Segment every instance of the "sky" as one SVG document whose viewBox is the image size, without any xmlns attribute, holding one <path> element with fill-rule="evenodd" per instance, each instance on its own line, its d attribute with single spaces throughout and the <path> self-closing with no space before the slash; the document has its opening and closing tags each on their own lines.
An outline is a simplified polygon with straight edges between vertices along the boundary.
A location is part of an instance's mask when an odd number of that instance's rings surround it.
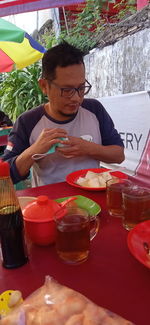
<svg viewBox="0 0 150 325">
<path fill-rule="evenodd" d="M 10 22 L 23 29 L 30 34 L 31 33 L 36 29 L 36 18 L 37 12 L 33 12 L 31 13 L 25 13 L 4 17 L 4 19 Z M 28 25 L 27 23 L 28 21 Z"/>
<path fill-rule="evenodd" d="M 39 29 L 44 23 L 44 22 L 50 18 L 50 9 L 46 9 L 48 10 L 41 10 L 37 12 L 37 11 L 25 13 L 3 17 L 3 19 L 4 19 L 12 23 L 26 31 L 27 33 L 32 34 L 35 29 Z"/>
</svg>

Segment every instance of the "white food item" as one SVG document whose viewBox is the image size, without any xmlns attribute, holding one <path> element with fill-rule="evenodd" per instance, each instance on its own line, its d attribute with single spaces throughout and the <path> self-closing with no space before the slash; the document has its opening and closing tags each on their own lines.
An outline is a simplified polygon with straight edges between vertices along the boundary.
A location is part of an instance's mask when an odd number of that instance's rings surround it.
<svg viewBox="0 0 150 325">
<path fill-rule="evenodd" d="M 80 177 L 79 177 L 76 182 L 78 185 L 86 187 L 89 187 L 88 180 L 84 179 L 86 178 Z"/>
<path fill-rule="evenodd" d="M 104 173 L 100 173 L 99 176 L 102 176 L 105 181 L 110 180 L 108 179 L 112 179 L 112 174 L 111 176 L 110 172 L 102 172 Z"/>
<path fill-rule="evenodd" d="M 98 188 L 100 187 L 100 185 L 98 177 L 99 176 L 95 177 L 94 177 L 88 180 L 88 183 L 89 187 L 93 187 Z"/>
<path fill-rule="evenodd" d="M 106 187 L 106 182 L 102 175 L 100 173 L 98 176 L 100 187 Z"/>
<path fill-rule="evenodd" d="M 84 177 L 79 177 L 76 182 L 79 185 L 84 187 L 95 188 L 104 188 L 106 187 L 106 183 L 109 179 L 113 179 L 114 177 L 108 171 L 100 173 L 96 173 L 92 171 L 88 171 Z"/>
<path fill-rule="evenodd" d="M 89 180 L 90 179 L 95 178 L 97 175 L 97 173 L 90 171 L 88 171 L 85 176 L 85 179 Z"/>
<path fill-rule="evenodd" d="M 76 182 L 76 183 L 80 185 L 81 184 L 85 182 L 85 178 L 83 177 L 79 177 Z"/>
</svg>

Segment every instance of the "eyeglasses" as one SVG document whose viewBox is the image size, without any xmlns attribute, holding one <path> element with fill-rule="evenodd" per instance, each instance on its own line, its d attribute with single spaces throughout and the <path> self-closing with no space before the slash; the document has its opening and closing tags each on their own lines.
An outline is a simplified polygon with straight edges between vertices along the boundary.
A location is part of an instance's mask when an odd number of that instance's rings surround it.
<svg viewBox="0 0 150 325">
<path fill-rule="evenodd" d="M 77 92 L 80 98 L 81 97 L 87 94 L 88 94 L 89 90 L 90 92 L 91 87 L 92 87 L 90 83 L 86 80 L 84 85 L 81 86 L 77 88 L 73 87 L 61 87 L 54 82 L 51 82 L 51 84 L 52 84 L 59 89 L 60 89 L 61 93 L 61 96 L 66 98 L 70 98 L 70 97 L 74 96 L 75 92 L 77 91 Z"/>
</svg>

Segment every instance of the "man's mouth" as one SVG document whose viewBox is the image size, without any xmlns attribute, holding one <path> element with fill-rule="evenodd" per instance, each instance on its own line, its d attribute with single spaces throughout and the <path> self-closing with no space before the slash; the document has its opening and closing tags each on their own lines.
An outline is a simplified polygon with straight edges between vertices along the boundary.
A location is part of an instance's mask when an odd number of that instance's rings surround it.
<svg viewBox="0 0 150 325">
<path fill-rule="evenodd" d="M 67 107 L 72 110 L 77 110 L 78 109 L 80 105 L 78 104 L 68 104 Z"/>
</svg>

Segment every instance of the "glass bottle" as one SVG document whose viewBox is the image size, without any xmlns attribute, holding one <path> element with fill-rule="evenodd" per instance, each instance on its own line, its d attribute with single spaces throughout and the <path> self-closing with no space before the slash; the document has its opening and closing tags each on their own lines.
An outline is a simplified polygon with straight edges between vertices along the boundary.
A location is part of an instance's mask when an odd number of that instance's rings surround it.
<svg viewBox="0 0 150 325">
<path fill-rule="evenodd" d="M 16 268 L 23 265 L 28 261 L 28 257 L 27 257 L 25 244 L 24 237 L 24 226 L 22 213 L 19 204 L 12 181 L 11 181 L 9 164 L 1 160 L 0 163 L 0 237 L 1 247 L 3 262 L 3 266 L 6 268 Z"/>
</svg>

